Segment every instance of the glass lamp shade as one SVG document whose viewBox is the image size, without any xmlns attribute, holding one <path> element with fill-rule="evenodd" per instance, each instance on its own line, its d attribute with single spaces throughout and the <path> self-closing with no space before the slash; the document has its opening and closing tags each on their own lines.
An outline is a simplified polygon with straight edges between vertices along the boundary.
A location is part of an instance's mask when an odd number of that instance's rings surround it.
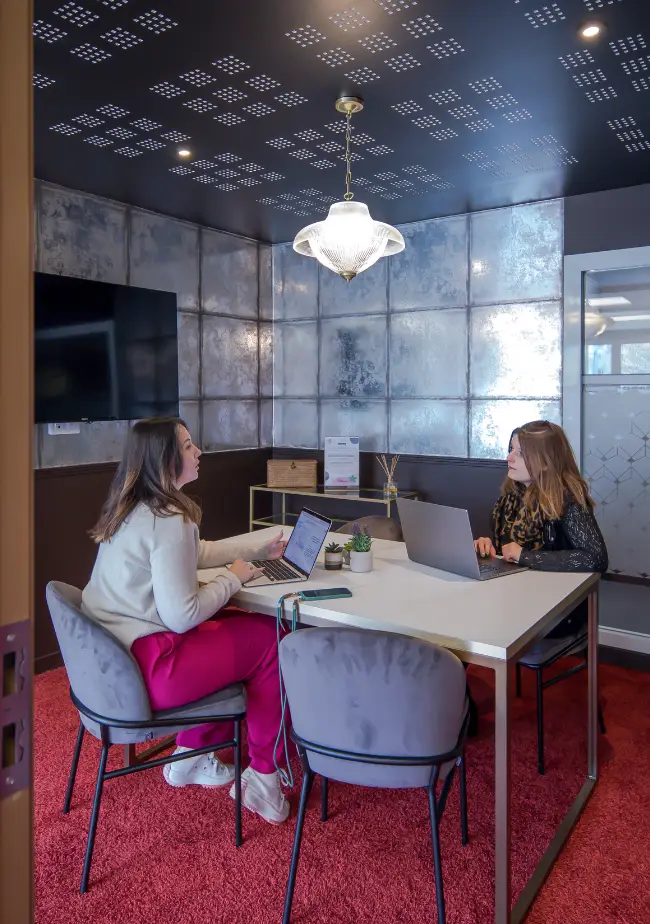
<svg viewBox="0 0 650 924">
<path fill-rule="evenodd" d="M 303 255 L 315 258 L 324 266 L 343 277 L 348 283 L 359 273 L 367 269 L 384 256 L 388 256 L 401 252 L 405 246 L 403 237 L 397 229 L 387 224 L 373 220 L 366 205 L 360 202 L 344 201 L 331 204 L 326 220 L 308 225 L 297 234 L 293 243 L 294 250 Z"/>
</svg>

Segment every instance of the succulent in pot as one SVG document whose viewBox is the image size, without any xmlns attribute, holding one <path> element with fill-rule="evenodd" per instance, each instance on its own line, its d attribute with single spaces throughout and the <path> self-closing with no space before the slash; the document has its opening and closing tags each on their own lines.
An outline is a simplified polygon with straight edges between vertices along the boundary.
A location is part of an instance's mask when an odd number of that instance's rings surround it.
<svg viewBox="0 0 650 924">
<path fill-rule="evenodd" d="M 343 563 L 343 548 L 335 542 L 331 542 L 325 549 L 325 570 L 341 570 Z"/>
<path fill-rule="evenodd" d="M 360 528 L 356 523 L 353 528 L 353 533 L 352 538 L 347 542 L 345 547 L 349 552 L 351 570 L 355 572 L 362 573 L 372 571 L 373 567 L 372 538 L 366 527 Z"/>
</svg>

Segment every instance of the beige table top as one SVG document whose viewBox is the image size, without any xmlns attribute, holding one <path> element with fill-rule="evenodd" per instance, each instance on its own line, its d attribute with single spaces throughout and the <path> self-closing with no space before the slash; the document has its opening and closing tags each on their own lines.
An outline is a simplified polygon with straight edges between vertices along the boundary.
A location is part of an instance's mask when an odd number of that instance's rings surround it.
<svg viewBox="0 0 650 924">
<path fill-rule="evenodd" d="M 313 603 L 300 602 L 301 622 L 311 625 L 345 625 L 395 632 L 426 639 L 457 651 L 503 661 L 513 657 L 532 639 L 557 622 L 599 579 L 599 575 L 586 573 L 548 573 L 529 571 L 483 582 L 429 568 L 409 561 L 404 542 L 373 540 L 374 570 L 366 574 L 355 573 L 345 566 L 341 572 L 324 570 L 322 550 L 309 582 L 245 587 L 232 599 L 247 609 L 275 616 L 278 599 L 284 594 L 305 588 L 349 587 L 353 597 Z M 278 534 L 275 527 L 236 537 L 241 540 L 253 534 L 256 542 Z M 200 580 L 210 580 L 210 569 L 199 572 Z M 341 542 L 341 534 L 328 536 L 325 544 L 332 540 Z M 286 537 L 291 528 L 284 527 Z"/>
</svg>

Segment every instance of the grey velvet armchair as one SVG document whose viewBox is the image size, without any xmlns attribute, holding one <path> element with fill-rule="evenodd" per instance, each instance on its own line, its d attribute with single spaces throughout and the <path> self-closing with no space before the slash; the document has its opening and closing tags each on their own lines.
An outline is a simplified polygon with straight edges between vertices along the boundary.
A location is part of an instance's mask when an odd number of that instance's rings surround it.
<svg viewBox="0 0 650 924">
<path fill-rule="evenodd" d="M 322 777 L 321 818 L 326 821 L 328 780 L 372 787 L 393 788 L 424 788 L 428 795 L 439 924 L 445 923 L 444 893 L 438 825 L 457 767 L 460 772 L 461 818 L 462 843 L 467 844 L 467 817 L 464 748 L 468 717 L 465 674 L 462 663 L 453 653 L 425 641 L 390 633 L 339 627 L 305 629 L 287 635 L 280 644 L 280 663 L 292 717 L 292 737 L 297 746 L 303 768 L 303 781 L 290 871 L 286 895 L 283 924 L 289 924 L 306 808 L 315 773 Z M 435 792 L 439 779 L 444 781 L 439 798 Z"/>
<path fill-rule="evenodd" d="M 76 587 L 52 581 L 46 587 L 46 599 L 68 676 L 72 701 L 79 713 L 80 723 L 63 809 L 65 815 L 69 811 L 85 730 L 100 740 L 102 745 L 80 888 L 81 894 L 87 891 L 104 781 L 222 748 L 233 747 L 235 756 L 235 811 L 236 845 L 241 844 L 241 723 L 246 711 L 245 693 L 241 684 L 232 685 L 210 696 L 175 709 L 153 712 L 139 667 L 131 654 L 113 636 L 81 611 L 81 593 Z M 217 747 L 213 745 L 174 756 L 143 761 L 107 773 L 106 766 L 110 745 L 149 741 L 176 733 L 186 728 L 216 721 L 234 721 L 234 738 Z"/>
</svg>

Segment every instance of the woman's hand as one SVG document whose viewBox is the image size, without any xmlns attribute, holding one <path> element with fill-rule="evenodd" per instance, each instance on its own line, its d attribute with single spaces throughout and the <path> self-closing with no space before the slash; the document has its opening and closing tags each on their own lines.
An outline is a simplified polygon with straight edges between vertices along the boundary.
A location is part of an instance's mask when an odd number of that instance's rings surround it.
<svg viewBox="0 0 650 924">
<path fill-rule="evenodd" d="M 283 540 L 283 530 L 268 544 L 266 552 L 266 559 L 277 559 L 282 557 L 287 545 L 287 541 Z"/>
<path fill-rule="evenodd" d="M 513 563 L 518 563 L 522 550 L 522 548 L 515 542 L 510 542 L 503 546 L 502 551 L 502 556 L 503 560 Z"/>
<path fill-rule="evenodd" d="M 255 579 L 263 574 L 263 569 L 254 567 L 253 565 L 240 559 L 236 559 L 228 569 L 228 570 L 238 578 L 242 585 L 250 581 Z"/>
<path fill-rule="evenodd" d="M 496 557 L 496 551 L 490 538 L 479 538 L 473 542 L 477 554 L 484 558 L 492 558 Z"/>
</svg>

